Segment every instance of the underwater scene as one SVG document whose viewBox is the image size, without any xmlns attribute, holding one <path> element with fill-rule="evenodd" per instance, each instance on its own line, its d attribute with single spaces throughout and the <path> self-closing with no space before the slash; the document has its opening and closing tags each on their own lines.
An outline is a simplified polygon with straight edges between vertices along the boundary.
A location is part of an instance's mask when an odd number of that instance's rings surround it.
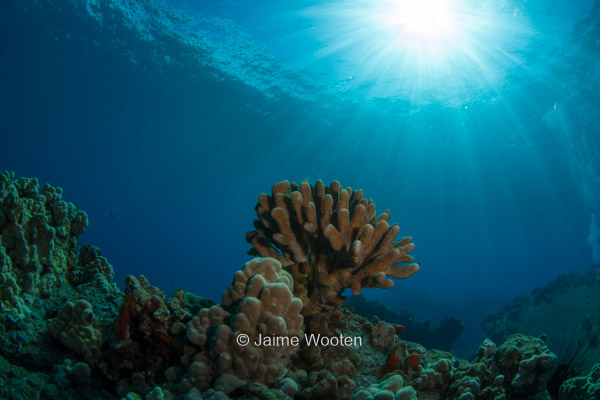
<svg viewBox="0 0 600 400">
<path fill-rule="evenodd" d="M 2 0 L 0 12 L 0 399 L 197 400 L 255 399 L 308 400 L 493 400 L 600 399 L 600 1 L 596 0 Z"/>
</svg>

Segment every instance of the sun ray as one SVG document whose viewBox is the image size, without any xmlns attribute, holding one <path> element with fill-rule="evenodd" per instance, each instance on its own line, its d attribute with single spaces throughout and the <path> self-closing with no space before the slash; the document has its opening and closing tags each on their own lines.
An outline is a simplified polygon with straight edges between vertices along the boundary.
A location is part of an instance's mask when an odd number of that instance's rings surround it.
<svg viewBox="0 0 600 400">
<path fill-rule="evenodd" d="M 370 97 L 423 98 L 425 92 L 434 93 L 439 97 L 449 96 L 459 98 L 460 94 L 487 93 L 493 97 L 509 72 L 522 67 L 521 51 L 535 34 L 525 18 L 508 7 L 484 0 L 340 0 L 304 9 L 303 15 L 315 22 L 311 32 L 321 45 L 315 55 L 319 59 L 336 61 L 331 65 L 340 72 L 337 76 L 351 76 L 355 84 L 368 85 Z M 445 87 L 452 90 L 443 91 L 438 89 Z"/>
</svg>

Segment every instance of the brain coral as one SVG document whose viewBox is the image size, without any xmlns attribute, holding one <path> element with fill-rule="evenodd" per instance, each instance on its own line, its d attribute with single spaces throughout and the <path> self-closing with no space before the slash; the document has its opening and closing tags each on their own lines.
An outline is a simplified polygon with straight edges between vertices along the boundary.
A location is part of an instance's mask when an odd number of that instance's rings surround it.
<svg viewBox="0 0 600 400">
<path fill-rule="evenodd" d="M 304 181 L 299 185 L 285 181 L 274 184 L 271 195 L 261 194 L 255 208 L 258 218 L 254 223 L 256 231 L 248 232 L 246 239 L 253 246 L 248 254 L 276 258 L 294 277 L 294 294 L 302 299 L 304 304 L 303 315 L 308 316 L 313 315 L 324 309 L 336 308 L 346 300 L 340 295 L 344 289 L 351 288 L 354 294 L 360 294 L 362 288 L 388 288 L 394 285 L 390 278 L 408 278 L 420 269 L 409 254 L 415 248 L 410 236 L 394 241 L 400 229 L 397 224 L 389 225 L 389 209 L 377 217 L 373 201 L 364 198 L 361 190 L 343 189 L 336 180 L 326 187 L 319 179 L 314 186 Z"/>
</svg>

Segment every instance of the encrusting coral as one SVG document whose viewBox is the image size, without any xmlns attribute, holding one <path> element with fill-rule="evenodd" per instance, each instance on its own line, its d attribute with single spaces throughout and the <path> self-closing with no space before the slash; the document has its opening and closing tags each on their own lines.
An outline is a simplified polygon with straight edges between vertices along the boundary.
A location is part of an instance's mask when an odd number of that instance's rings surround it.
<svg viewBox="0 0 600 400">
<path fill-rule="evenodd" d="M 143 275 L 137 278 L 131 275 L 125 279 L 125 296 L 114 325 L 114 333 L 111 337 L 111 349 L 105 361 L 108 379 L 114 381 L 118 391 L 123 392 L 127 389 L 134 389 L 144 393 L 151 389 L 164 378 L 165 371 L 179 359 L 186 341 L 186 324 L 192 317 L 185 305 L 185 294 L 183 290 L 177 291 L 171 299 L 167 300 L 161 290 L 151 285 Z M 118 369 L 110 370 L 109 365 L 118 365 Z"/>
<path fill-rule="evenodd" d="M 419 267 L 409 254 L 414 248 L 411 237 L 405 237 L 395 241 L 399 228 L 397 224 L 389 225 L 389 209 L 377 217 L 373 200 L 363 198 L 362 190 L 343 189 L 338 181 L 334 181 L 326 187 L 320 179 L 314 185 L 304 182 L 299 185 L 285 181 L 273 185 L 271 195 L 261 194 L 255 208 L 258 218 L 254 223 L 256 231 L 248 232 L 246 239 L 253 246 L 249 254 L 277 259 L 294 278 L 294 294 L 304 302 L 303 315 L 311 316 L 325 309 L 332 309 L 341 305 L 345 300 L 341 295 L 344 289 L 351 288 L 355 295 L 360 294 L 362 288 L 388 288 L 394 285 L 390 278 L 404 279 L 416 273 Z"/>
</svg>

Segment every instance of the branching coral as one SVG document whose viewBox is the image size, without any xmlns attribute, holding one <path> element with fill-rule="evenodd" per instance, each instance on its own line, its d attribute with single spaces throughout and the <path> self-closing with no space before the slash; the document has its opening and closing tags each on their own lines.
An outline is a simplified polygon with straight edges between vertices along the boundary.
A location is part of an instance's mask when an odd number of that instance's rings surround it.
<svg viewBox="0 0 600 400">
<path fill-rule="evenodd" d="M 394 241 L 399 231 L 398 224 L 389 225 L 389 209 L 377 217 L 373 201 L 363 198 L 362 190 L 343 189 L 337 180 L 326 186 L 319 179 L 314 186 L 304 181 L 300 185 L 283 181 L 273 186 L 271 195 L 261 194 L 255 208 L 258 218 L 254 223 L 256 230 L 248 233 L 246 239 L 253 247 L 248 254 L 276 258 L 294 277 L 294 294 L 302 299 L 304 304 L 303 315 L 310 316 L 322 310 L 339 306 L 346 300 L 340 295 L 344 289 L 351 288 L 354 294 L 360 294 L 362 288 L 388 288 L 394 285 L 390 278 L 407 278 L 419 270 L 409 253 L 414 249 L 411 236 Z"/>
</svg>

